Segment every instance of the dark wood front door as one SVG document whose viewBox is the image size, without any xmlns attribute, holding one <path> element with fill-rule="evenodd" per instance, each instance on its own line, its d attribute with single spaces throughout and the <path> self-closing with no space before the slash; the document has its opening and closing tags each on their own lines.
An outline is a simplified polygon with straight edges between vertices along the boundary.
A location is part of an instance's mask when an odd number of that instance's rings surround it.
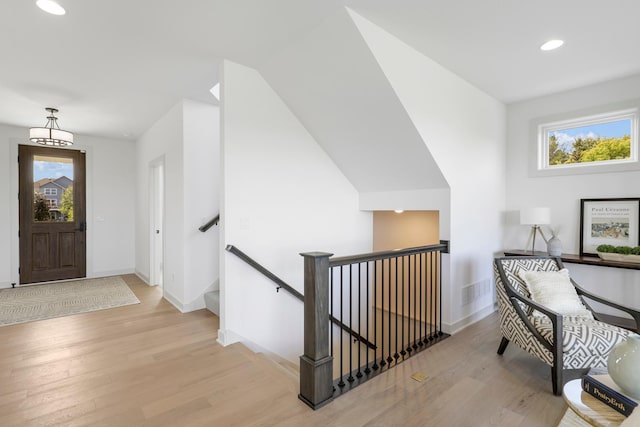
<svg viewBox="0 0 640 427">
<path fill-rule="evenodd" d="M 82 151 L 35 146 L 19 145 L 19 208 L 20 284 L 86 277 L 86 229 L 85 206 L 85 155 Z"/>
</svg>

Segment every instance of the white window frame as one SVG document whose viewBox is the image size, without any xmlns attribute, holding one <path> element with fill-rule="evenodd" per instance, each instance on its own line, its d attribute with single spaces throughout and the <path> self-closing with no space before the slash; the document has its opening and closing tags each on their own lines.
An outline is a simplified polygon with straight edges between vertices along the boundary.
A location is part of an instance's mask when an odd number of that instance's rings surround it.
<svg viewBox="0 0 640 427">
<path fill-rule="evenodd" d="M 537 120 L 532 123 L 532 131 L 535 144 L 531 144 L 532 148 L 530 170 L 531 176 L 542 176 L 569 175 L 640 170 L 639 149 L 638 139 L 640 116 L 640 99 L 635 101 L 578 112 L 568 113 Z M 616 121 L 631 119 L 631 143 L 630 158 L 626 159 L 578 163 L 563 165 L 549 165 L 549 132 Z"/>
<path fill-rule="evenodd" d="M 57 208 L 57 199 L 47 199 L 49 203 L 49 207 L 52 208 Z"/>
<path fill-rule="evenodd" d="M 57 195 L 57 188 L 44 188 L 44 195 Z"/>
</svg>

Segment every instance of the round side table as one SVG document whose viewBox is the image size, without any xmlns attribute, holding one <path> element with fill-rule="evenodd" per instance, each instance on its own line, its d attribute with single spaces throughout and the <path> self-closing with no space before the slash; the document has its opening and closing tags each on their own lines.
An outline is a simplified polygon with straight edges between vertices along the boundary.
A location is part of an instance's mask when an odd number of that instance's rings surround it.
<svg viewBox="0 0 640 427">
<path fill-rule="evenodd" d="M 563 389 L 563 396 L 570 409 L 583 419 L 593 426 L 604 427 L 610 427 L 619 426 L 626 418 L 626 417 L 602 402 L 582 390 L 580 379 L 576 379 L 566 383 Z"/>
</svg>

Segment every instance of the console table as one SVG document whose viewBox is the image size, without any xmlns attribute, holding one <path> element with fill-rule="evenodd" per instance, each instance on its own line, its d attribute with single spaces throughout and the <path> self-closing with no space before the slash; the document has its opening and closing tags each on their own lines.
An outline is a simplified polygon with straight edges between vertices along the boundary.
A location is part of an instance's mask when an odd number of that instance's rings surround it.
<svg viewBox="0 0 640 427">
<path fill-rule="evenodd" d="M 583 256 L 572 254 L 567 254 L 563 253 L 560 257 L 563 262 L 570 263 L 608 267 L 613 267 L 627 269 L 640 270 L 640 264 L 636 263 L 626 263 L 607 261 L 603 260 L 599 257 Z M 604 313 L 598 313 L 599 319 L 609 323 L 613 324 L 632 330 L 636 330 L 635 322 L 633 320 Z M 540 251 L 512 250 L 504 250 L 504 256 L 548 256 L 547 252 Z"/>
<path fill-rule="evenodd" d="M 581 256 L 574 254 L 567 254 L 563 253 L 560 257 L 563 262 L 587 265 L 628 269 L 640 270 L 640 263 L 629 263 L 609 261 L 603 260 L 596 256 Z M 505 256 L 548 256 L 547 252 L 541 251 L 535 251 L 535 252 L 523 250 L 511 249 L 503 251 Z"/>
</svg>

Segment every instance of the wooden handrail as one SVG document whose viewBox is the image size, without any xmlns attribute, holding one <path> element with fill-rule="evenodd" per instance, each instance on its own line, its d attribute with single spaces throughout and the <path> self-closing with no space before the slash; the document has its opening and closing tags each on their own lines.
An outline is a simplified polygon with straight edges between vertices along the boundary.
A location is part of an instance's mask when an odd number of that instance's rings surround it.
<svg viewBox="0 0 640 427">
<path fill-rule="evenodd" d="M 285 290 L 295 297 L 301 301 L 304 301 L 304 297 L 302 293 L 299 292 L 253 259 L 233 245 L 227 245 L 225 249 L 238 257 L 268 278 L 278 285 L 277 290 L 281 288 Z"/>
<path fill-rule="evenodd" d="M 277 284 L 277 292 L 281 288 L 288 292 L 299 300 L 304 302 L 304 295 L 292 287 L 253 259 L 233 245 L 227 245 L 225 249 L 241 259 L 268 278 Z M 377 347 L 362 336 L 339 320 L 330 315 L 330 320 L 336 325 L 362 343 L 372 349 L 376 349 Z"/>
<path fill-rule="evenodd" d="M 410 255 L 428 252 L 434 252 L 438 251 L 442 253 L 448 253 L 449 248 L 448 241 L 441 241 L 441 244 L 394 250 L 383 251 L 333 258 L 330 259 L 329 263 L 331 267 L 343 265 L 355 264 L 360 262 L 364 262 Z"/>
</svg>

